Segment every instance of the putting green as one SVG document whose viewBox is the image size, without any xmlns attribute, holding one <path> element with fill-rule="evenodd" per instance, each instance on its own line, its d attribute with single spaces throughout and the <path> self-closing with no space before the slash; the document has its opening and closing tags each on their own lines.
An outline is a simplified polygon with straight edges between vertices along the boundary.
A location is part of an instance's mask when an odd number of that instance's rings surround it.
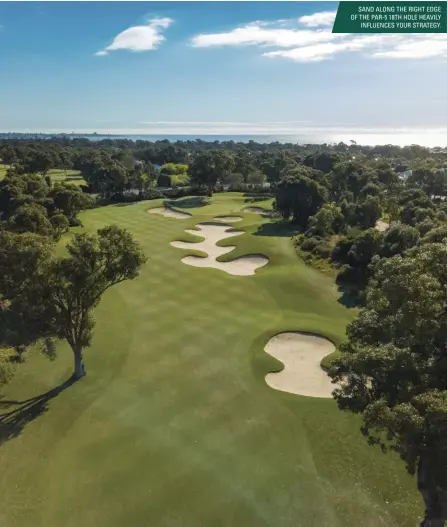
<svg viewBox="0 0 447 527">
<path fill-rule="evenodd" d="M 343 337 L 346 324 L 355 314 L 336 301 L 340 296 L 332 280 L 298 261 L 288 228 L 279 228 L 268 218 L 241 211 L 248 204 L 240 193 L 216 194 L 209 205 L 197 198 L 179 199 L 175 207 L 193 215 L 181 221 L 146 212 L 150 206 L 162 207 L 162 201 L 93 209 L 80 215 L 86 231 L 115 223 L 129 230 L 142 245 L 149 259 L 138 279 L 119 285 L 107 292 L 96 311 L 96 326 L 92 347 L 85 352 L 87 376 L 48 401 L 15 404 L 51 390 L 70 376 L 73 358 L 65 343 L 58 344 L 60 355 L 54 363 L 34 352 L 9 385 L 3 388 L 0 412 L 16 412 L 0 419 L 1 524 L 10 527 L 196 527 L 414 527 L 421 510 L 420 498 L 398 457 L 368 446 L 359 431 L 359 419 L 339 411 L 332 400 L 294 395 L 271 389 L 265 382 L 266 373 L 282 369 L 282 364 L 263 351 L 272 335 L 289 331 L 318 333 L 337 344 Z M 270 263 L 253 276 L 232 276 L 215 269 L 201 269 L 184 265 L 171 240 L 198 241 L 184 230 L 222 215 L 239 215 L 244 218 L 236 227 L 245 233 L 218 243 L 237 248 L 219 258 L 225 260 L 248 254 L 266 254 Z"/>
</svg>

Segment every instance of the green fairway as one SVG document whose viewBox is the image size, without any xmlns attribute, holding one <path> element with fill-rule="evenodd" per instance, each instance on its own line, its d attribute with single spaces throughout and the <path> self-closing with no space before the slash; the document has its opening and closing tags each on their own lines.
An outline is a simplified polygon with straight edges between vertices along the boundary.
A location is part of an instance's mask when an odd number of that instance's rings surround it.
<svg viewBox="0 0 447 527">
<path fill-rule="evenodd" d="M 263 379 L 268 372 L 281 369 L 281 364 L 262 351 L 268 339 L 279 332 L 298 330 L 321 334 L 337 344 L 343 339 L 346 325 L 355 314 L 338 302 L 340 296 L 333 279 L 304 264 L 297 256 L 291 238 L 294 229 L 278 227 L 271 219 L 241 210 L 250 206 L 271 207 L 271 201 L 250 202 L 239 193 L 216 194 L 210 202 L 191 197 L 177 200 L 174 207 L 192 214 L 191 218 L 180 220 L 147 213 L 149 208 L 162 206 L 161 200 L 94 208 L 79 215 L 87 232 L 113 223 L 129 230 L 149 257 L 139 277 L 108 290 L 97 309 L 93 344 L 85 353 L 87 376 L 52 398 L 15 404 L 43 394 L 65 381 L 72 372 L 72 354 L 66 343 L 59 343 L 59 357 L 52 363 L 35 351 L 1 393 L 0 412 L 11 414 L 0 418 L 1 526 L 19 527 L 414 527 L 423 507 L 413 480 L 405 473 L 403 463 L 393 454 L 383 455 L 378 448 L 369 447 L 359 431 L 360 420 L 338 410 L 333 400 L 304 397 L 272 390 Z M 189 252 L 170 246 L 171 240 L 200 241 L 184 231 L 202 221 L 211 221 L 217 215 L 240 215 L 244 220 L 231 226 L 246 233 L 222 241 L 222 245 L 235 245 L 236 249 L 220 258 L 227 261 L 248 253 L 267 255 L 270 263 L 249 277 L 231 276 L 219 270 L 185 266 L 180 259 Z"/>
<path fill-rule="evenodd" d="M 63 182 L 70 183 L 76 185 L 85 185 L 86 183 L 78 171 L 74 170 L 54 169 L 50 169 L 48 174 L 51 178 L 53 183 L 59 182 Z"/>
</svg>

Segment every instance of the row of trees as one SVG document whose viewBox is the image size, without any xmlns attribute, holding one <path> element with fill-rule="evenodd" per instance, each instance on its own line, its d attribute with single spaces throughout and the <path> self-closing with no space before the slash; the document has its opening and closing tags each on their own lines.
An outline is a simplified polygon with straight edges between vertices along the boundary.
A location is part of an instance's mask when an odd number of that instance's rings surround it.
<svg viewBox="0 0 447 527">
<path fill-rule="evenodd" d="M 224 142 L 188 141 L 171 143 L 166 140 L 153 143 L 145 141 L 133 141 L 126 139 L 94 141 L 64 137 L 38 140 L 17 139 L 0 141 L 0 157 L 5 164 L 13 166 L 17 174 L 36 173 L 46 175 L 50 169 L 78 169 L 93 191 L 107 198 L 121 195 L 128 189 L 138 190 L 142 197 L 153 185 L 160 174 L 156 166 L 165 165 L 164 175 L 174 175 L 174 167 L 187 166 L 194 185 L 206 188 L 208 192 L 221 185 L 242 186 L 247 183 L 260 184 L 265 180 L 273 186 L 278 184 L 287 168 L 297 165 L 327 174 L 337 169 L 338 181 L 334 181 L 334 192 L 338 183 L 342 192 L 346 179 L 359 174 L 358 168 L 376 171 L 379 182 L 385 184 L 388 178 L 409 169 L 413 170 L 411 177 L 415 185 L 431 195 L 446 196 L 445 171 L 447 164 L 447 151 L 440 149 L 428 149 L 416 146 L 401 148 L 388 145 L 381 147 L 365 147 L 354 144 L 322 145 L 262 144 L 251 141 L 247 143 Z"/>
<path fill-rule="evenodd" d="M 447 171 L 441 166 L 420 166 L 405 180 L 401 180 L 390 164 L 355 160 L 321 164 L 316 158 L 318 164 L 300 163 L 287 165 L 280 171 L 280 180 L 276 187 L 276 206 L 284 220 L 294 222 L 303 233 L 297 237 L 300 248 L 327 259 L 339 268 L 338 281 L 351 284 L 350 293 L 355 295 L 364 307 L 347 329 L 347 342 L 341 346 L 339 357 L 333 361 L 329 373 L 337 385 L 333 395 L 341 409 L 361 414 L 363 418 L 362 430 L 371 444 L 378 444 L 385 450 L 394 450 L 399 454 L 411 474 L 417 473 L 417 483 L 425 502 L 426 510 L 422 527 L 444 527 L 447 516 L 447 205 L 444 200 L 447 183 Z M 384 216 L 390 224 L 389 228 L 379 230 L 376 223 Z"/>
</svg>

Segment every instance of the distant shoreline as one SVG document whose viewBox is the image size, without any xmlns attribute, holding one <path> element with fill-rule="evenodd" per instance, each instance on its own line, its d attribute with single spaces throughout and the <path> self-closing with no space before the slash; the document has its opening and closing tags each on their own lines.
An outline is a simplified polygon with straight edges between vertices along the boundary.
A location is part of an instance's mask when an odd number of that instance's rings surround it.
<svg viewBox="0 0 447 527">
<path fill-rule="evenodd" d="M 250 134 L 241 135 L 225 134 L 216 135 L 212 134 L 102 134 L 88 133 L 84 134 L 70 133 L 72 134 L 58 133 L 0 132 L 0 140 L 11 139 L 37 139 L 66 138 L 71 139 L 80 138 L 88 139 L 93 141 L 126 139 L 134 141 L 140 140 L 153 142 L 166 140 L 170 142 L 183 141 L 201 141 L 212 142 L 217 141 L 221 142 L 230 141 L 245 143 L 252 141 L 258 143 L 309 144 L 336 144 L 340 142 L 349 144 L 353 141 L 360 145 L 368 146 L 385 145 L 408 146 L 413 144 L 428 147 L 447 147 L 447 130 L 419 130 L 415 129 L 414 133 L 400 131 L 384 133 L 380 132 L 374 133 L 348 133 L 344 129 L 340 134 L 334 133 L 326 137 L 322 134 L 309 135 L 289 134 L 274 135 Z"/>
</svg>

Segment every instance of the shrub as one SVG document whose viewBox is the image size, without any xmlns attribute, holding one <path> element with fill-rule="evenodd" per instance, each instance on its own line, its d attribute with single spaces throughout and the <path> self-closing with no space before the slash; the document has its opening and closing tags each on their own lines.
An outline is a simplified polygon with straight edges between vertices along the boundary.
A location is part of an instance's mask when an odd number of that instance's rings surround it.
<svg viewBox="0 0 447 527">
<path fill-rule="evenodd" d="M 307 251 L 312 251 L 323 242 L 323 239 L 319 237 L 304 237 L 300 245 L 302 250 Z"/>
<path fill-rule="evenodd" d="M 77 226 L 83 227 L 83 225 L 81 221 L 76 217 L 72 218 L 70 218 L 69 223 L 70 227 L 79 227 Z"/>
<path fill-rule="evenodd" d="M 149 187 L 151 188 L 149 188 L 142 192 L 141 197 L 142 200 L 150 200 L 162 198 L 163 196 L 162 192 L 155 188 L 154 188 Z"/>
<path fill-rule="evenodd" d="M 186 164 L 168 163 L 166 163 L 161 166 L 161 173 L 164 173 L 170 175 L 186 175 L 188 170 L 188 165 Z"/>
<path fill-rule="evenodd" d="M 332 247 L 326 242 L 324 242 L 317 245 L 317 246 L 313 248 L 312 253 L 313 254 L 323 259 L 328 259 L 331 255 L 332 251 Z"/>
</svg>

